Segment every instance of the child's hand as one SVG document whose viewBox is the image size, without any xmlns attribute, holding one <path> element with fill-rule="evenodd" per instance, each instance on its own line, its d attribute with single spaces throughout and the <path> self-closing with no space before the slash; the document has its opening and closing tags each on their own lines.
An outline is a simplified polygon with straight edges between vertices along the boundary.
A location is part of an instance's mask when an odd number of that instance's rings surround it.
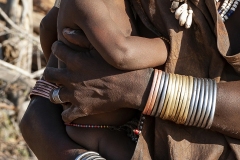
<svg viewBox="0 0 240 160">
<path fill-rule="evenodd" d="M 94 49 L 94 48 L 89 41 L 84 33 L 81 29 L 76 30 L 68 28 L 64 28 L 66 29 L 63 29 L 62 33 L 64 37 L 67 41 L 65 41 L 65 45 L 66 44 L 71 48 L 77 51 L 89 51 L 93 49 Z"/>
</svg>

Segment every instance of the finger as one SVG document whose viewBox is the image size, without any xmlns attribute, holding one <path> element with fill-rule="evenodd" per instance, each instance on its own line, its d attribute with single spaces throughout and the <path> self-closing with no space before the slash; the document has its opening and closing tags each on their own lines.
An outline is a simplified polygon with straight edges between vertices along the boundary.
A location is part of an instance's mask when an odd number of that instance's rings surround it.
<svg viewBox="0 0 240 160">
<path fill-rule="evenodd" d="M 60 98 L 62 102 L 66 103 L 67 102 L 71 102 L 71 96 L 72 98 L 71 94 L 72 95 L 70 91 L 66 88 L 64 86 L 60 89 L 59 94 L 59 98 Z"/>
<path fill-rule="evenodd" d="M 68 76 L 67 78 L 68 73 L 66 69 L 61 69 L 57 68 L 47 67 L 44 72 L 43 75 L 45 80 L 49 82 L 57 84 L 61 84 L 63 85 L 67 82 Z"/>
<path fill-rule="evenodd" d="M 65 39 L 71 43 L 80 47 L 91 49 L 92 47 L 91 43 L 90 42 L 87 38 L 83 31 L 81 30 L 74 30 L 69 28 L 65 28 L 63 31 L 63 35 Z"/>
<path fill-rule="evenodd" d="M 57 41 L 53 43 L 52 48 L 52 52 L 58 59 L 62 61 L 68 66 L 74 58 L 73 59 L 74 55 L 75 53 L 76 55 L 76 51 L 73 50 L 61 42 Z"/>
</svg>

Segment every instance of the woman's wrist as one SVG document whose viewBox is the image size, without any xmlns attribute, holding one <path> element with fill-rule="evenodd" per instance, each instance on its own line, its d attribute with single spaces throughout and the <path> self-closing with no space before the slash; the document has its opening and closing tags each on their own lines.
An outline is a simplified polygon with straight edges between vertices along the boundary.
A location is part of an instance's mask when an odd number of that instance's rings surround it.
<svg viewBox="0 0 240 160">
<path fill-rule="evenodd" d="M 170 120 L 178 124 L 183 124 L 187 125 L 200 127 L 209 129 L 212 124 L 215 112 L 216 102 L 217 89 L 217 85 L 215 81 L 210 79 L 195 78 L 190 76 L 185 76 L 173 74 L 169 74 L 155 69 L 153 81 L 147 102 L 142 114 L 159 117 L 165 120 Z"/>
<path fill-rule="evenodd" d="M 127 108 L 131 108 L 143 111 L 144 108 L 148 99 L 148 97 L 152 84 L 154 74 L 154 70 L 152 68 L 148 68 L 148 69 L 133 71 L 135 73 L 133 77 L 132 74 L 126 79 L 126 83 L 127 87 L 122 87 L 122 92 L 119 94 L 124 95 L 125 95 L 122 101 L 126 103 L 126 102 L 128 103 L 124 106 L 127 106 Z"/>
</svg>

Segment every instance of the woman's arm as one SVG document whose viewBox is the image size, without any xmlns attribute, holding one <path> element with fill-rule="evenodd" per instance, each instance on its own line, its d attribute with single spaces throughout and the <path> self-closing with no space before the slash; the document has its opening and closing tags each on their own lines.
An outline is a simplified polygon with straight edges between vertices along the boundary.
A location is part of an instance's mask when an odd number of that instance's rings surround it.
<svg viewBox="0 0 240 160">
<path fill-rule="evenodd" d="M 125 107 L 137 109 L 142 111 L 146 103 L 151 86 L 152 78 L 152 69 L 136 70 L 138 71 L 126 72 L 121 71 L 109 66 L 102 60 L 94 54 L 90 56 L 86 56 L 83 54 L 78 54 L 62 44 L 55 43 L 54 46 L 55 49 L 54 53 L 57 57 L 65 62 L 68 68 L 57 72 L 56 69 L 50 68 L 46 68 L 45 76 L 49 81 L 63 84 L 65 88 L 60 94 L 61 100 L 68 102 L 74 102 L 76 106 L 81 106 L 84 112 L 83 115 L 87 115 L 110 111 Z M 214 121 L 212 125 L 212 129 L 229 136 L 240 139 L 240 126 L 238 123 L 238 119 L 240 111 L 240 89 L 239 91 L 240 81 L 233 82 L 219 83 L 218 86 L 217 101 Z M 67 76 L 63 77 L 62 74 Z M 93 106 L 90 108 L 87 106 Z M 82 65 L 75 65 L 80 64 Z"/>
<path fill-rule="evenodd" d="M 133 70 L 137 69 L 153 67 L 161 65 L 165 63 L 167 57 L 167 53 L 168 49 L 166 44 L 160 37 L 154 38 L 146 38 L 135 36 L 127 36 L 121 31 L 126 29 L 122 29 L 111 19 L 110 12 L 107 6 L 109 2 L 99 1 L 94 1 L 84 0 L 78 1 L 74 0 L 72 1 L 62 0 L 61 5 L 59 12 L 59 20 L 58 22 L 59 26 L 67 27 L 61 24 L 70 24 L 74 23 L 83 30 L 90 42 L 100 54 L 104 59 L 106 61 L 113 66 L 119 69 L 126 70 Z M 116 21 L 121 21 L 121 23 L 129 23 L 129 19 L 123 19 L 121 15 Z M 112 13 L 115 15 L 120 14 L 127 14 L 122 11 L 116 8 L 116 13 Z M 61 28 L 57 29 L 62 31 L 63 28 L 59 27 Z"/>
<path fill-rule="evenodd" d="M 240 139 L 240 126 L 239 122 L 240 108 L 240 81 L 232 81 L 234 82 L 230 82 L 218 83 L 218 91 L 217 96 L 216 109 L 213 123 L 211 129 L 232 137 L 239 139 Z"/>
</svg>

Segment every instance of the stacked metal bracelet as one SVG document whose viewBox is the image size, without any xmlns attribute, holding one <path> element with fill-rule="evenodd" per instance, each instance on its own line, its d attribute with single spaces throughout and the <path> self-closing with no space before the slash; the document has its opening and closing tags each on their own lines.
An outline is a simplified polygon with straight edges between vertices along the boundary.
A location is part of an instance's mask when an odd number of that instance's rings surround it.
<svg viewBox="0 0 240 160">
<path fill-rule="evenodd" d="M 84 153 L 83 153 L 79 155 L 79 156 L 74 159 L 76 160 L 106 160 L 106 159 L 102 157 L 96 152 L 89 151 Z"/>
<path fill-rule="evenodd" d="M 50 92 L 58 88 L 59 87 L 55 85 L 46 81 L 42 80 L 38 80 L 35 85 L 31 92 L 30 93 L 30 97 L 34 95 L 35 95 L 47 98 L 48 99 L 50 99 Z"/>
<path fill-rule="evenodd" d="M 208 129 L 211 127 L 213 120 L 215 111 L 216 103 L 217 85 L 215 81 L 211 79 L 195 78 L 190 76 L 186 76 L 166 73 L 159 70 L 154 70 L 154 76 L 152 86 L 146 105 L 144 109 L 143 114 L 152 116 L 159 117 L 165 120 L 170 120 L 178 124 L 184 124 L 190 126 L 195 126 Z"/>
</svg>

